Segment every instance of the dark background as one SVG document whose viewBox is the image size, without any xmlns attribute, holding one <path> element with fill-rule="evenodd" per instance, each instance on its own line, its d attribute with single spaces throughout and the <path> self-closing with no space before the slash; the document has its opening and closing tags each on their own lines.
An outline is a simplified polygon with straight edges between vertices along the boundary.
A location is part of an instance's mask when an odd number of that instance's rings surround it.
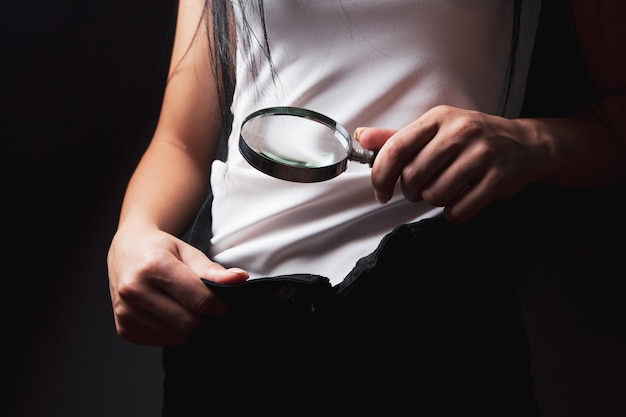
<svg viewBox="0 0 626 417">
<path fill-rule="evenodd" d="M 4 3 L 0 18 L 3 34 L 1 92 L 2 171 L 3 247 L 2 299 L 3 381 L 0 415 L 9 417 L 78 416 L 155 416 L 159 414 L 162 376 L 159 349 L 128 344 L 117 336 L 112 318 L 106 268 L 106 251 L 115 229 L 125 185 L 155 127 L 165 82 L 174 27 L 175 0 L 146 0 L 97 2 L 40 0 Z M 568 194 L 562 198 L 549 197 L 530 207 L 533 215 L 544 214 L 542 223 L 525 225 L 516 245 L 518 256 L 529 274 L 529 283 L 522 295 L 523 307 L 533 350 L 538 395 L 545 417 L 609 417 L 626 415 L 626 230 L 620 189 L 589 194 Z"/>
<path fill-rule="evenodd" d="M 8 230 L 3 251 L 2 320 L 3 360 L 1 416 L 158 416 L 161 387 L 160 350 L 133 345 L 118 338 L 115 330 L 108 291 L 106 252 L 114 231 L 125 185 L 151 135 L 159 113 L 175 22 L 175 0 L 51 1 L 26 1 L 4 2 L 0 15 L 2 31 L 2 104 L 3 230 Z"/>
</svg>

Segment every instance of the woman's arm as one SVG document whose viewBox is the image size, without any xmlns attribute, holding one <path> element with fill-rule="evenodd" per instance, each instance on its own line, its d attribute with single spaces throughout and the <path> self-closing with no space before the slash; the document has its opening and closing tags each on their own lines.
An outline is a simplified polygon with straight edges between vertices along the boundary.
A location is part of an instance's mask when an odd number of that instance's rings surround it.
<svg viewBox="0 0 626 417">
<path fill-rule="evenodd" d="M 154 345 L 171 345 L 185 342 L 191 333 L 211 316 L 224 314 L 226 310 L 201 281 L 200 277 L 225 282 L 237 282 L 247 279 L 247 273 L 238 269 L 226 269 L 210 260 L 201 252 L 178 238 L 191 223 L 209 188 L 209 174 L 220 130 L 220 102 L 211 64 L 211 54 L 204 24 L 200 23 L 203 12 L 203 0 L 180 0 L 177 25 L 169 75 L 157 128 L 127 187 L 118 227 L 108 252 L 109 283 L 117 332 L 124 338 L 136 343 Z"/>
<path fill-rule="evenodd" d="M 220 128 L 219 118 L 220 112 L 214 77 L 211 68 L 205 25 L 201 23 L 203 0 L 182 0 L 179 5 L 176 33 L 171 60 L 170 70 L 159 121 L 153 138 L 129 182 L 120 217 L 120 226 L 147 223 L 161 230 L 178 235 L 184 232 L 200 205 L 208 189 L 209 172 Z"/>
<path fill-rule="evenodd" d="M 609 185 L 626 179 L 626 43 L 626 27 L 623 22 L 626 17 L 626 3 L 620 0 L 600 0 L 592 2 L 581 0 L 570 0 L 574 28 L 579 47 L 591 80 L 596 99 L 581 111 L 562 121 L 549 119 L 535 121 L 539 129 L 549 132 L 555 137 L 555 152 L 559 162 L 551 174 L 540 180 L 550 184 L 571 187 L 589 187 Z"/>
<path fill-rule="evenodd" d="M 624 42 L 626 38 L 626 4 L 620 0 L 606 0 L 595 2 L 572 0 L 571 5 L 580 47 L 594 86 L 596 99 L 579 112 L 565 117 L 525 118 L 510 120 L 486 114 L 444 106 L 436 107 L 397 132 L 377 128 L 359 129 L 354 134 L 363 146 L 370 149 L 380 148 L 372 173 L 372 183 L 377 200 L 385 204 L 391 197 L 395 183 L 400 180 L 404 196 L 411 201 L 425 200 L 434 205 L 444 206 L 447 219 L 457 222 L 468 221 L 489 204 L 515 195 L 529 184 L 538 183 L 567 187 L 589 188 L 610 185 L 626 179 L 626 62 Z"/>
</svg>

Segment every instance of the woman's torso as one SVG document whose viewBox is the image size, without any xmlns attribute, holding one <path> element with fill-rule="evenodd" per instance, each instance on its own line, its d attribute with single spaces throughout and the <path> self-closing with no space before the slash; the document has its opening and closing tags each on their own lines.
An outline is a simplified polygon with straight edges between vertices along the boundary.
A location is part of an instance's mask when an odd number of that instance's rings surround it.
<svg viewBox="0 0 626 417">
<path fill-rule="evenodd" d="M 328 277 L 334 283 L 340 282 L 358 259 L 374 250 L 382 237 L 397 225 L 433 215 L 442 210 L 423 203 L 405 201 L 398 189 L 389 203 L 380 206 L 374 199 L 370 181 L 370 167 L 351 161 L 346 172 L 329 181 L 306 184 L 283 181 L 258 172 L 241 157 L 238 150 L 239 126 L 247 114 L 264 107 L 275 106 L 296 106 L 318 111 L 338 121 L 350 132 L 361 125 L 400 129 L 434 106 L 444 104 L 496 114 L 508 115 L 521 105 L 525 61 L 517 59 L 517 76 L 522 80 L 507 98 L 515 9 L 513 1 L 493 0 L 393 0 L 387 1 L 265 0 L 265 21 L 275 78 L 257 42 L 263 35 L 258 19 L 250 19 L 253 31 L 249 49 L 243 46 L 239 36 L 236 88 L 232 107 L 234 118 L 227 161 L 214 161 L 211 184 L 214 195 L 212 212 L 213 234 L 209 255 L 217 262 L 246 269 L 253 278 L 293 273 L 314 273 Z M 242 11 L 235 5 L 238 30 L 241 34 Z M 258 73 L 254 72 L 252 62 L 258 64 Z"/>
</svg>

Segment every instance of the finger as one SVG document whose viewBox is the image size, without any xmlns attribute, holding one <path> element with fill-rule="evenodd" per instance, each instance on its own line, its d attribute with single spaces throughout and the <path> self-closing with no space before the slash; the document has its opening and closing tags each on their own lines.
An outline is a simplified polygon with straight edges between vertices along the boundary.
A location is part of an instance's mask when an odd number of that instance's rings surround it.
<svg viewBox="0 0 626 417">
<path fill-rule="evenodd" d="M 429 183 L 424 185 L 421 191 L 421 197 L 432 205 L 439 206 L 447 206 L 470 186 L 473 186 L 484 174 L 483 169 L 476 160 L 470 157 L 466 154 L 460 155 L 455 159 L 453 154 L 449 154 L 446 159 L 440 158 L 440 161 L 435 163 L 436 167 L 434 167 L 440 171 L 432 174 L 418 174 L 413 183 L 405 186 L 411 188 L 405 191 L 405 195 L 420 190 L 421 182 L 422 178 L 427 176 L 431 179 Z M 440 152 L 439 156 L 444 155 L 446 152 Z M 437 155 L 432 157 L 437 160 Z"/>
<path fill-rule="evenodd" d="M 177 280 L 186 284 L 182 286 L 173 286 L 169 289 L 164 290 L 191 312 L 199 316 L 220 317 L 226 314 L 229 310 L 228 306 L 223 302 L 202 282 L 201 278 L 220 283 L 231 284 L 242 282 L 249 278 L 249 273 L 239 268 L 224 268 L 221 264 L 211 261 L 201 250 L 185 245 L 178 250 L 182 263 L 178 262 L 174 274 L 181 274 Z"/>
<path fill-rule="evenodd" d="M 184 342 L 194 330 L 201 324 L 202 320 L 195 316 L 166 294 L 160 291 L 145 287 L 139 291 L 135 291 L 126 286 L 119 294 L 114 305 L 117 332 L 123 338 L 136 343 L 153 345 L 176 344 Z"/>
<path fill-rule="evenodd" d="M 117 333 L 123 338 L 131 342 L 144 345 L 158 346 L 177 345 L 183 344 L 189 339 L 191 332 L 184 327 L 168 325 L 156 317 L 140 312 L 129 312 L 133 319 L 132 321 L 126 320 L 121 316 L 116 318 L 116 325 Z M 197 325 L 193 326 L 195 328 L 199 327 L 203 320 L 196 319 Z"/>
<path fill-rule="evenodd" d="M 457 194 L 458 190 L 448 190 L 449 184 L 453 183 L 450 173 L 451 171 L 450 166 L 455 160 L 457 154 L 449 149 L 443 149 L 437 138 L 441 134 L 437 133 L 412 160 L 408 161 L 407 165 L 403 169 L 401 175 L 401 189 L 403 194 L 407 200 L 414 202 L 425 200 L 434 205 L 439 206 L 443 206 L 453 197 Z M 448 191 L 447 195 L 439 194 L 440 190 Z"/>
<path fill-rule="evenodd" d="M 242 282 L 249 278 L 249 274 L 245 271 L 239 268 L 225 268 L 218 263 L 212 261 L 201 251 L 194 247 L 184 246 L 179 251 L 182 262 L 186 265 L 199 276 L 215 282 L 230 284 Z"/>
<path fill-rule="evenodd" d="M 380 149 L 389 138 L 398 131 L 394 129 L 390 129 L 371 127 L 358 127 L 354 133 L 354 138 L 363 148 L 373 150 Z"/>
<path fill-rule="evenodd" d="M 173 268 L 169 268 L 166 276 L 155 277 L 154 287 L 166 294 L 187 312 L 194 316 L 222 317 L 228 312 L 228 306 L 223 302 L 202 282 L 201 277 L 194 272 L 185 264 L 178 262 Z M 167 317 L 166 311 L 161 311 L 162 317 Z M 186 319 L 183 315 L 180 320 Z M 155 309 L 159 306 L 151 306 Z"/>
<path fill-rule="evenodd" d="M 391 198 L 396 184 L 406 166 L 417 156 L 425 144 L 429 142 L 437 131 L 437 122 L 428 122 L 418 119 L 417 121 L 398 131 L 386 141 L 379 151 L 375 162 L 372 168 L 372 183 L 377 201 L 385 203 Z"/>
<path fill-rule="evenodd" d="M 481 181 L 472 185 L 468 185 L 452 202 L 445 207 L 444 212 L 445 218 L 452 223 L 463 223 L 469 221 L 473 218 L 483 209 L 495 200 L 489 197 L 490 194 L 486 185 L 486 181 Z"/>
<path fill-rule="evenodd" d="M 512 178 L 503 170 L 496 167 L 491 167 L 481 178 L 477 178 L 455 201 L 446 208 L 446 216 L 450 221 L 457 222 L 462 222 L 469 221 L 485 208 L 497 201 L 505 200 L 519 193 L 527 183 L 523 178 L 516 177 Z"/>
</svg>

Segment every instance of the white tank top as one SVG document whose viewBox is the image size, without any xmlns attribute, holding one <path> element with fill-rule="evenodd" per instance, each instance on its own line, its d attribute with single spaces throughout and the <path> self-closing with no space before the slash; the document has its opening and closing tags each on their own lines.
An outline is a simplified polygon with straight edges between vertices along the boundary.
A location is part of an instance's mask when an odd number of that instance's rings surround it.
<svg viewBox="0 0 626 417">
<path fill-rule="evenodd" d="M 514 20 L 514 2 L 502 0 L 265 0 L 265 14 L 268 42 L 277 77 L 275 81 L 256 41 L 264 37 L 254 11 L 234 8 L 239 31 L 244 11 L 253 28 L 251 51 L 260 69 L 255 76 L 242 44 L 238 46 L 236 88 L 232 107 L 234 118 L 227 162 L 215 161 L 212 166 L 211 184 L 214 195 L 212 211 L 213 225 L 209 257 L 225 266 L 244 268 L 253 278 L 295 273 L 312 273 L 328 277 L 333 284 L 340 282 L 360 258 L 373 251 L 383 236 L 398 225 L 432 216 L 442 210 L 425 203 L 412 203 L 405 200 L 398 188 L 389 203 L 382 205 L 374 201 L 369 165 L 350 161 L 346 172 L 328 181 L 316 183 L 294 183 L 274 178 L 257 171 L 244 160 L 238 150 L 239 126 L 247 114 L 267 106 L 298 106 L 321 112 L 345 126 L 351 134 L 359 125 L 400 129 L 435 105 L 446 104 L 514 117 L 520 109 L 540 1 L 525 1 L 522 10 L 515 69 L 508 98 L 505 104 Z"/>
</svg>

